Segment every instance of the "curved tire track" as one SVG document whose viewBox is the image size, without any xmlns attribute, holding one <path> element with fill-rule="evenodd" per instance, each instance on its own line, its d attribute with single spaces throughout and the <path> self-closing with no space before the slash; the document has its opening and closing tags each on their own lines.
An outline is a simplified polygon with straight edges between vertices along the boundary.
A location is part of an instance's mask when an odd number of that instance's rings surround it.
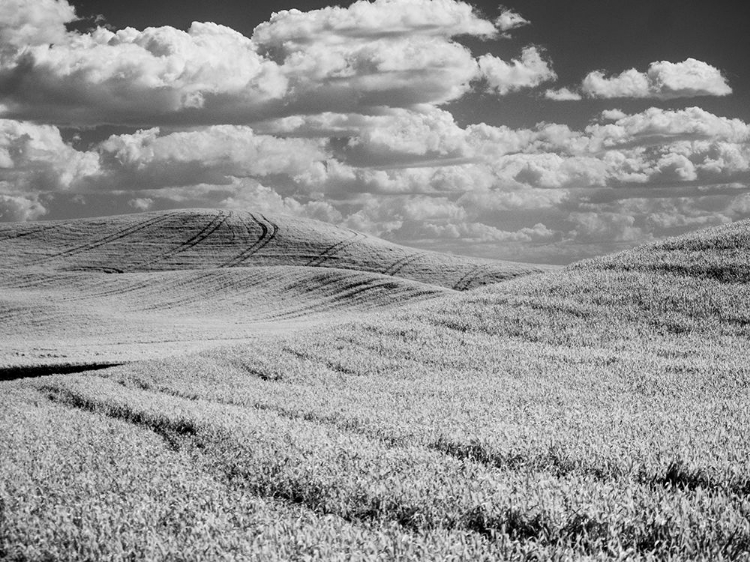
<svg viewBox="0 0 750 562">
<path fill-rule="evenodd" d="M 71 257 L 100 247 L 113 242 L 127 237 L 135 233 L 165 222 L 174 215 L 171 213 L 166 215 L 162 215 L 142 221 L 94 241 L 48 256 L 25 265 L 33 265 L 47 262 L 55 259 Z"/>
<path fill-rule="evenodd" d="M 455 284 L 453 288 L 456 290 L 463 291 L 469 290 L 471 286 L 480 276 L 489 272 L 491 267 L 490 265 L 482 264 L 474 267 Z"/>
<path fill-rule="evenodd" d="M 478 265 L 471 269 L 454 284 L 453 288 L 454 290 L 463 291 L 467 290 L 473 281 L 483 272 L 484 266 Z"/>
<path fill-rule="evenodd" d="M 273 238 L 269 234 L 270 230 L 268 226 L 257 218 L 253 213 L 248 213 L 253 220 L 261 228 L 261 236 L 250 246 L 229 260 L 220 265 L 219 267 L 237 267 L 248 259 L 267 244 Z M 246 230 L 249 234 L 250 230 L 245 220 L 241 216 L 240 219 L 245 226 Z M 273 237 L 275 237 L 275 232 L 274 230 Z"/>
<path fill-rule="evenodd" d="M 344 249 L 354 244 L 359 238 L 363 237 L 359 232 L 351 231 L 353 235 L 349 238 L 332 245 L 327 248 L 320 254 L 305 264 L 307 266 L 312 266 L 314 267 L 319 266 L 331 258 Z"/>
<path fill-rule="evenodd" d="M 59 224 L 53 224 L 51 225 L 45 225 L 26 232 L 18 233 L 0 233 L 0 242 L 26 237 L 59 227 Z"/>
<path fill-rule="evenodd" d="M 410 264 L 416 261 L 425 255 L 421 253 L 415 253 L 406 256 L 392 263 L 383 273 L 387 275 L 394 276 L 402 270 L 405 266 Z"/>
<path fill-rule="evenodd" d="M 197 233 L 177 247 L 146 263 L 145 266 L 152 266 L 153 264 L 167 260 L 196 246 L 204 242 L 226 223 L 232 213 L 230 212 L 219 211 L 206 226 L 205 226 Z"/>
</svg>

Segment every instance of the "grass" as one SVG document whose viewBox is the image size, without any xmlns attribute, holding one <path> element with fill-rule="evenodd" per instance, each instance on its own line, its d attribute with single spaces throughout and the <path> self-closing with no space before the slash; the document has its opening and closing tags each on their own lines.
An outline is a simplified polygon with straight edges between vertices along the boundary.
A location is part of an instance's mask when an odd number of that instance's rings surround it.
<svg viewBox="0 0 750 562">
<path fill-rule="evenodd" d="M 3 516 L 0 526 L 0 551 L 9 559 L 314 559 L 495 560 L 663 559 L 746 560 L 750 557 L 750 366 L 747 362 L 750 305 L 741 256 L 750 250 L 749 224 L 740 223 L 610 257 L 584 262 L 558 272 L 524 278 L 372 313 L 357 320 L 279 335 L 270 340 L 79 374 L 5 382 L 1 396 L 0 475 Z M 726 267 L 724 275 L 706 274 L 709 267 Z"/>
</svg>

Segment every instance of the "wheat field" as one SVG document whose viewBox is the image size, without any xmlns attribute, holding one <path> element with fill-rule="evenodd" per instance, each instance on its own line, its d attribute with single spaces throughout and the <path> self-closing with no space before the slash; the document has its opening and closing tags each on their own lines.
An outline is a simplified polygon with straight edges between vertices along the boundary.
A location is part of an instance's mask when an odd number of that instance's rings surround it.
<svg viewBox="0 0 750 562">
<path fill-rule="evenodd" d="M 311 222 L 288 223 L 257 253 L 248 249 L 271 236 L 257 224 L 281 224 L 261 216 L 202 211 L 3 228 L 9 264 L 0 277 L 5 373 L 0 400 L 0 557 L 9 560 L 741 560 L 750 558 L 750 365 L 747 361 L 750 331 L 750 222 L 740 222 L 555 269 L 411 253 L 370 237 L 334 231 Z M 20 367 L 75 364 L 112 367 L 75 373 L 19 377 Z"/>
</svg>

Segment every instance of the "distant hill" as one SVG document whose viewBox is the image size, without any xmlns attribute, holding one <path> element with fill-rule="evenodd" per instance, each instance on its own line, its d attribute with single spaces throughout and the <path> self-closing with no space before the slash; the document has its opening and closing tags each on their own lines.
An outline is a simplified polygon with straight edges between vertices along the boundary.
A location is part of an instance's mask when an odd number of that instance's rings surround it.
<svg viewBox="0 0 750 562">
<path fill-rule="evenodd" d="M 750 282 L 750 221 L 739 221 L 727 225 L 723 225 L 644 245 L 628 251 L 581 262 L 573 267 L 668 272 L 697 277 L 703 277 L 725 281 Z"/>
<path fill-rule="evenodd" d="M 542 266 L 474 259 L 406 248 L 370 236 L 311 220 L 233 211 L 183 210 L 78 220 L 0 225 L 0 366 L 105 362 L 130 360 L 204 348 L 265 334 L 293 330 L 315 323 L 339 322 L 368 311 L 387 309 L 546 269 Z"/>
<path fill-rule="evenodd" d="M 114 273 L 265 266 L 298 266 L 349 269 L 403 278 L 459 290 L 465 290 L 519 276 L 551 269 L 545 266 L 479 259 L 418 250 L 390 243 L 375 237 L 314 220 L 241 211 L 203 210 L 179 210 L 76 220 L 0 225 L 0 248 L 6 268 L 38 268 L 48 271 L 98 271 Z"/>
</svg>

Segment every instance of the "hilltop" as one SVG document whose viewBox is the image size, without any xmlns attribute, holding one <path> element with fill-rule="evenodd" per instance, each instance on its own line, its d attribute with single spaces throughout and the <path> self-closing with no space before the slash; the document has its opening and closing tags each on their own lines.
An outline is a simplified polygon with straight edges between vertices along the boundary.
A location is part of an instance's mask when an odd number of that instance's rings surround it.
<svg viewBox="0 0 750 562">
<path fill-rule="evenodd" d="M 46 271 L 84 271 L 120 273 L 269 266 L 295 266 L 345 269 L 381 274 L 459 290 L 464 290 L 518 276 L 551 269 L 545 266 L 473 258 L 418 250 L 391 243 L 372 236 L 318 221 L 295 217 L 240 211 L 190 209 L 75 220 L 0 225 L 0 245 L 6 269 L 40 269 Z"/>
</svg>

